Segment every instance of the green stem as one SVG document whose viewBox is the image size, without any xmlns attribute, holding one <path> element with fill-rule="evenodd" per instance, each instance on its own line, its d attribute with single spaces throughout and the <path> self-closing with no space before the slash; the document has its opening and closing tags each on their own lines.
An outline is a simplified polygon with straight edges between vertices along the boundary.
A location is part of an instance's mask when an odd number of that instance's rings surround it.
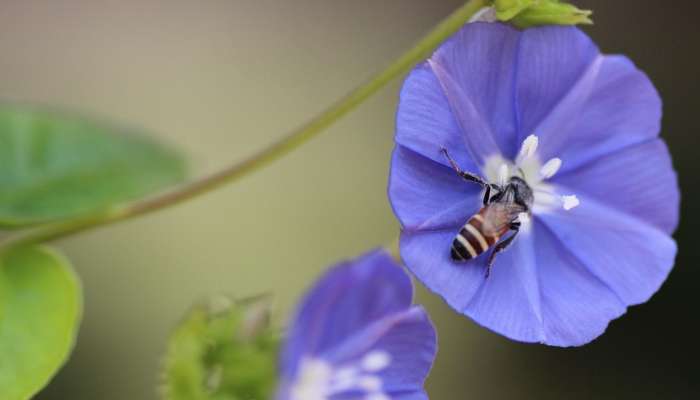
<svg viewBox="0 0 700 400">
<path fill-rule="evenodd" d="M 414 46 L 372 79 L 357 88 L 301 127 L 250 157 L 223 170 L 157 196 L 66 221 L 48 224 L 6 239 L 0 242 L 0 250 L 11 246 L 37 243 L 64 237 L 90 229 L 128 219 L 176 205 L 214 190 L 225 184 L 233 182 L 267 165 L 306 143 L 388 84 L 396 78 L 407 72 L 417 63 L 430 56 L 435 48 L 455 32 L 477 12 L 488 4 L 489 0 L 471 0 L 455 11 L 438 25 Z"/>
</svg>

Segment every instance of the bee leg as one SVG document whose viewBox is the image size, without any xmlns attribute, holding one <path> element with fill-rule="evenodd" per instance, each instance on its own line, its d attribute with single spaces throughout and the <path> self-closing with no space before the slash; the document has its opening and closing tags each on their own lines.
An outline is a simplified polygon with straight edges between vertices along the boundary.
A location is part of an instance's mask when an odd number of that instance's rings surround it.
<svg viewBox="0 0 700 400">
<path fill-rule="evenodd" d="M 464 179 L 468 181 L 476 183 L 483 187 L 489 187 L 489 184 L 482 178 L 477 175 L 473 174 L 469 172 L 462 171 L 455 161 L 451 158 L 446 148 L 442 147 L 440 151 L 444 154 L 451 166 L 456 172 L 459 175 Z"/>
<path fill-rule="evenodd" d="M 483 201 L 483 205 L 486 206 L 489 202 L 490 197 L 491 193 L 491 185 L 486 185 Z"/>
<path fill-rule="evenodd" d="M 519 222 L 514 222 L 510 227 L 515 231 L 512 235 L 503 241 L 497 244 L 494 249 L 491 253 L 488 259 L 487 263 L 486 278 L 488 278 L 490 274 L 491 269 L 495 261 L 495 258 L 497 254 L 505 250 L 510 246 L 517 235 L 518 234 Z M 517 228 L 513 229 L 513 226 L 517 224 Z"/>
<path fill-rule="evenodd" d="M 485 206 L 497 200 L 501 197 L 503 193 L 503 189 L 499 185 L 493 184 L 487 184 L 483 200 L 483 205 Z"/>
</svg>

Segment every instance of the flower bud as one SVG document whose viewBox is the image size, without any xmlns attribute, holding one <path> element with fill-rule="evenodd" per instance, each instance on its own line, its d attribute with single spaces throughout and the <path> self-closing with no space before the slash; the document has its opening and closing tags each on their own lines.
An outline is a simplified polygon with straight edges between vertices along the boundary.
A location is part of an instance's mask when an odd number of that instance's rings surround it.
<svg viewBox="0 0 700 400">
<path fill-rule="evenodd" d="M 276 383 L 276 371 L 279 336 L 270 326 L 269 315 L 270 304 L 267 295 L 245 300 L 233 300 L 223 296 L 216 296 L 195 306 L 174 331 L 169 341 L 162 374 L 162 398 L 167 400 L 214 399 L 263 399 L 272 397 Z"/>
<path fill-rule="evenodd" d="M 582 10 L 573 5 L 556 0 L 495 0 L 493 4 L 498 20 L 509 22 L 520 28 L 525 28 L 542 25 L 565 25 L 592 24 L 592 20 L 588 17 L 593 13 L 589 10 Z"/>
</svg>

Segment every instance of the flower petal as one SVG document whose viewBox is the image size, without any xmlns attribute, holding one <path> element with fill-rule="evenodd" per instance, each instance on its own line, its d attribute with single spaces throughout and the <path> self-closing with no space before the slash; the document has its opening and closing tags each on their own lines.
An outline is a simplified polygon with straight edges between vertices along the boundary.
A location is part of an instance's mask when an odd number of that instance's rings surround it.
<svg viewBox="0 0 700 400">
<path fill-rule="evenodd" d="M 441 147 L 450 150 L 450 155 L 463 169 L 472 170 L 477 170 L 464 144 L 463 134 L 457 121 L 436 77 L 426 64 L 422 64 L 414 69 L 407 78 L 402 87 L 396 119 L 396 131 L 395 142 L 436 162 L 447 166 L 448 163 L 441 151 Z"/>
<path fill-rule="evenodd" d="M 407 266 L 429 289 L 438 294 L 455 310 L 468 316 L 481 325 L 515 340 L 530 342 L 539 342 L 545 340 L 542 328 L 539 289 L 531 237 L 529 233 L 522 231 L 509 249 L 498 255 L 489 278 L 485 276 L 487 253 L 465 263 L 457 263 L 451 260 L 449 253 L 450 246 L 459 228 L 452 230 L 403 232 L 401 238 L 401 254 Z"/>
<path fill-rule="evenodd" d="M 385 251 L 375 250 L 355 260 L 343 263 L 331 269 L 314 287 L 305 297 L 291 325 L 282 358 L 282 373 L 288 377 L 294 377 L 301 356 L 319 354 L 342 343 L 357 331 L 388 315 L 406 310 L 412 302 L 412 286 L 410 279 Z"/>
<path fill-rule="evenodd" d="M 474 261 L 463 264 L 454 263 L 450 257 L 450 246 L 460 228 L 439 230 L 402 231 L 400 241 L 400 252 L 403 260 L 412 273 L 429 289 L 443 297 L 450 306 L 457 310 L 463 310 L 483 283 L 485 274 L 485 268 L 483 264 L 478 264 Z"/>
<path fill-rule="evenodd" d="M 541 156 L 545 159 L 559 155 L 564 161 L 564 170 L 574 168 L 595 158 L 657 136 L 660 128 L 661 110 L 661 101 L 653 85 L 645 74 L 636 68 L 630 60 L 623 56 L 601 56 L 595 46 L 588 37 L 576 28 L 564 27 L 546 27 L 524 31 L 518 63 L 517 94 L 518 114 L 521 118 L 519 140 L 534 132 L 542 138 Z"/>
<path fill-rule="evenodd" d="M 520 41 L 516 70 L 516 92 L 515 100 L 519 122 L 518 143 L 522 142 L 528 135 L 535 134 L 540 137 L 540 156 L 544 160 L 559 156 L 573 128 L 582 123 L 577 117 L 582 106 L 589 98 L 599 73 L 603 59 L 594 43 L 582 32 L 575 27 L 547 26 L 539 28 L 525 30 Z"/>
<path fill-rule="evenodd" d="M 474 161 L 479 165 L 483 165 L 486 157 L 502 153 L 510 154 L 515 151 L 516 121 L 512 98 L 514 80 L 513 67 L 516 55 L 520 32 L 505 24 L 474 23 L 468 24 L 438 49 L 428 62 L 437 77 L 459 124 L 462 129 L 464 139 Z"/>
<path fill-rule="evenodd" d="M 538 263 L 537 268 L 541 291 L 541 296 L 545 343 L 558 346 L 578 346 L 589 342 L 603 333 L 610 321 L 625 313 L 626 306 L 616 294 L 602 281 L 588 270 L 577 258 L 572 255 L 565 244 L 561 242 L 542 224 L 536 223 L 535 246 Z"/>
<path fill-rule="evenodd" d="M 657 137 L 660 131 L 661 111 L 661 101 L 655 88 L 646 75 L 635 67 L 630 60 L 622 56 L 606 56 L 587 102 L 571 114 L 572 118 L 579 122 L 569 132 L 569 142 L 560 154 L 564 161 L 562 172 L 577 168 L 581 165 L 633 145 L 641 143 Z"/>
<path fill-rule="evenodd" d="M 556 176 L 553 182 L 566 186 L 572 193 L 585 194 L 610 207 L 651 224 L 667 233 L 672 233 L 678 224 L 680 195 L 677 178 L 672 166 L 669 152 L 664 142 L 656 138 L 597 159 L 574 170 Z"/>
<path fill-rule="evenodd" d="M 581 203 L 578 207 L 570 211 L 559 211 L 538 216 L 568 249 L 587 269 L 613 290 L 625 304 L 631 305 L 645 302 L 658 290 L 672 268 L 677 250 L 674 240 L 664 231 L 644 221 L 603 205 L 592 197 L 585 195 L 579 195 Z"/>
<path fill-rule="evenodd" d="M 440 48 L 429 61 L 417 67 L 406 80 L 402 89 L 397 116 L 396 142 L 438 162 L 447 165 L 440 151 L 441 146 L 447 148 L 463 169 L 477 171 L 475 164 L 481 166 L 486 157 L 503 152 L 515 151 L 516 122 L 512 99 L 513 67 L 519 33 L 511 27 L 501 24 L 469 23 Z"/>
<path fill-rule="evenodd" d="M 476 184 L 465 181 L 452 169 L 420 155 L 398 144 L 393 153 L 389 180 L 388 193 L 392 207 L 403 228 L 408 230 L 427 229 L 454 228 L 464 224 L 469 216 L 476 212 L 481 204 L 480 196 L 481 188 Z"/>
<path fill-rule="evenodd" d="M 437 350 L 436 332 L 425 310 L 418 305 L 403 312 L 392 315 L 378 321 L 352 337 L 339 347 L 323 355 L 324 359 L 330 360 L 333 365 L 357 365 L 362 364 L 361 359 L 371 353 L 379 353 L 387 355 L 387 365 L 376 373 L 382 382 L 382 390 L 393 398 L 409 399 L 411 394 L 423 392 L 423 384 L 434 361 Z"/>
<path fill-rule="evenodd" d="M 482 286 L 462 312 L 481 325 L 514 340 L 526 342 L 545 342 L 546 337 L 543 330 L 542 315 L 540 300 L 540 285 L 537 274 L 537 267 L 534 250 L 532 231 L 528 232 L 521 232 L 509 248 L 497 256 L 489 278 L 482 277 L 483 282 Z M 487 257 L 482 255 L 482 260 Z"/>
<path fill-rule="evenodd" d="M 451 231 L 415 232 L 402 235 L 402 254 L 408 266 L 426 286 L 443 297 L 450 306 L 468 316 L 481 325 L 514 340 L 529 342 L 539 342 L 559 346 L 573 346 L 585 344 L 602 334 L 610 321 L 625 313 L 626 305 L 610 287 L 587 269 L 537 218 L 531 233 L 522 231 L 511 247 L 498 256 L 490 276 L 484 278 L 485 255 L 465 264 L 455 264 L 450 259 L 429 256 L 442 253 L 435 250 L 449 245 L 455 233 Z"/>
</svg>

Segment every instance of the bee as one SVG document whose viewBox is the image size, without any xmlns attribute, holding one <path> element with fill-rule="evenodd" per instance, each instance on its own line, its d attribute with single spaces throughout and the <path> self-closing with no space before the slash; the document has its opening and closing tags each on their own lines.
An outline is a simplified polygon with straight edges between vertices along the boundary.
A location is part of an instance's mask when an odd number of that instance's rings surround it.
<svg viewBox="0 0 700 400">
<path fill-rule="evenodd" d="M 507 249 L 517 235 L 521 226 L 519 219 L 520 214 L 525 213 L 531 216 L 531 210 L 534 200 L 533 191 L 522 177 L 514 176 L 510 177 L 504 185 L 490 183 L 479 176 L 468 172 L 462 171 L 445 148 L 441 148 L 443 153 L 456 173 L 465 180 L 479 185 L 485 189 L 482 208 L 465 223 L 453 241 L 451 249 L 451 259 L 457 262 L 464 262 L 476 257 L 492 248 L 487 263 L 486 277 L 488 277 L 497 254 Z M 509 231 L 513 232 L 510 236 L 500 241 Z M 523 175 L 521 170 L 519 175 Z"/>
</svg>

